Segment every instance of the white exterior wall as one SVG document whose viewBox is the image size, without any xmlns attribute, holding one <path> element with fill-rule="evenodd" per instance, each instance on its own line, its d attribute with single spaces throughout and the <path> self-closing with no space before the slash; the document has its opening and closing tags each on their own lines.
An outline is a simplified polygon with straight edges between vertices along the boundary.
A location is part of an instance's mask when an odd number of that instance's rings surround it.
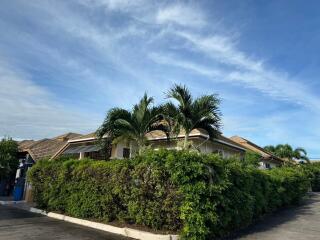
<svg viewBox="0 0 320 240">
<path fill-rule="evenodd" d="M 130 148 L 127 144 L 121 143 L 117 143 L 119 144 L 113 144 L 112 147 L 113 149 L 112 150 L 111 159 L 123 159 L 123 149 L 126 148 Z M 131 149 L 130 149 L 131 151 L 133 150 Z"/>
<path fill-rule="evenodd" d="M 235 155 L 240 154 L 240 151 L 235 150 L 235 149 L 218 143 L 214 143 L 210 141 L 203 142 L 203 144 L 199 143 L 198 143 L 200 150 L 201 153 L 213 153 L 215 152 L 220 153 L 223 158 L 229 158 Z M 197 145 L 197 142 L 196 143 Z"/>
<path fill-rule="evenodd" d="M 221 153 L 221 157 L 227 158 L 232 157 L 232 156 L 241 154 L 241 150 L 237 150 L 233 148 L 219 143 L 215 143 L 211 141 L 199 140 L 193 140 L 193 144 L 197 147 L 198 147 L 201 153 L 203 153 L 207 154 L 216 152 Z M 172 141 L 173 142 L 155 142 L 150 146 L 154 149 L 166 148 L 167 149 L 179 149 L 179 147 L 177 147 L 177 143 Z"/>
<path fill-rule="evenodd" d="M 279 166 L 279 164 L 276 164 L 272 162 L 268 161 L 260 161 L 260 164 L 259 169 L 269 169 L 274 168 Z M 269 166 L 271 167 L 267 168 L 267 164 L 271 165 Z"/>
</svg>

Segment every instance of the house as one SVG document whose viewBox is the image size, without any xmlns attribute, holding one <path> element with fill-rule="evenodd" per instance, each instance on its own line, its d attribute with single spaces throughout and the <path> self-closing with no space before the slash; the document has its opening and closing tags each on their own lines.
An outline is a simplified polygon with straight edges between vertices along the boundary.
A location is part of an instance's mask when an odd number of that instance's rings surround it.
<svg viewBox="0 0 320 240">
<path fill-rule="evenodd" d="M 55 153 L 65 145 L 66 145 L 67 141 L 71 139 L 76 137 L 80 137 L 82 135 L 75 133 L 67 133 L 62 135 L 55 137 L 51 139 L 44 139 L 36 141 L 32 140 L 26 140 L 19 142 L 18 143 L 19 155 L 19 159 L 22 160 L 29 161 L 27 162 L 33 163 L 41 159 L 47 158 L 51 158 Z"/>
<path fill-rule="evenodd" d="M 242 146 L 248 150 L 258 154 L 261 156 L 260 167 L 262 169 L 269 169 L 274 167 L 278 167 L 284 164 L 285 162 L 286 161 L 282 159 L 265 150 L 265 149 L 261 147 L 246 139 L 239 136 L 234 136 L 230 138 L 230 139 L 235 142 Z"/>
<path fill-rule="evenodd" d="M 242 146 L 228 138 L 220 134 L 215 139 L 211 139 L 206 131 L 202 129 L 193 129 L 189 135 L 189 140 L 194 148 L 199 150 L 202 153 L 219 153 L 222 157 L 226 158 L 237 155 L 237 156 L 242 157 L 244 156 L 246 149 Z M 147 134 L 147 139 L 151 142 L 152 148 L 157 149 L 161 148 L 174 149 L 179 149 L 181 144 L 183 141 L 185 136 L 184 132 L 180 132 L 177 136 L 168 141 L 166 135 L 161 131 L 154 131 Z"/>
<path fill-rule="evenodd" d="M 92 133 L 68 140 L 66 145 L 59 149 L 50 159 L 55 159 L 62 156 L 66 156 L 72 158 L 77 158 L 81 159 L 87 157 L 93 159 L 104 159 L 108 157 L 113 158 L 130 158 L 130 147 L 126 144 L 112 144 L 111 151 L 109 148 L 109 152 L 105 152 L 106 150 L 102 149 L 98 141 L 96 134 L 94 132 Z M 104 137 L 107 138 L 107 136 Z"/>
<path fill-rule="evenodd" d="M 15 188 L 19 187 L 22 189 L 21 192 L 22 193 L 21 198 L 28 200 L 29 194 L 28 187 L 26 181 L 26 174 L 28 170 L 35 162 L 46 158 L 50 158 L 60 149 L 67 144 L 67 141 L 72 138 L 81 136 L 80 134 L 74 133 L 67 133 L 62 135 L 55 137 L 51 139 L 44 139 L 36 141 L 32 140 L 26 140 L 18 142 L 18 148 L 19 166 L 16 173 Z"/>
<path fill-rule="evenodd" d="M 68 156 L 81 159 L 87 157 L 94 159 L 104 159 L 106 155 L 112 159 L 115 158 L 121 159 L 122 158 L 128 158 L 135 152 L 135 148 L 125 143 L 112 144 L 111 149 L 106 153 L 99 144 L 95 133 L 89 133 L 91 134 L 68 140 L 68 143 L 60 149 L 57 153 L 53 155 L 51 159 L 54 159 L 63 156 Z M 193 146 L 201 152 L 204 153 L 218 153 L 225 158 L 237 155 L 237 156 L 242 157 L 244 156 L 246 149 L 237 143 L 221 135 L 214 139 L 210 139 L 208 134 L 203 129 L 195 129 L 189 134 L 189 139 Z M 184 135 L 182 132 L 177 137 L 171 138 L 169 141 L 166 135 L 161 131 L 152 131 L 146 135 L 147 140 L 149 141 L 151 148 L 156 149 L 164 148 L 169 149 L 180 149 L 179 143 L 183 141 Z M 106 138 L 109 136 L 103 136 Z"/>
</svg>

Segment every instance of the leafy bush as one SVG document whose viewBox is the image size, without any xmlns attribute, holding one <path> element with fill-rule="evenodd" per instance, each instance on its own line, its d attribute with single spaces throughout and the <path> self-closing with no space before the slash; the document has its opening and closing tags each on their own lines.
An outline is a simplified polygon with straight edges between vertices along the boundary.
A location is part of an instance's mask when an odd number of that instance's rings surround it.
<svg viewBox="0 0 320 240">
<path fill-rule="evenodd" d="M 247 165 L 245 166 L 250 166 L 259 167 L 260 165 L 261 155 L 260 155 L 257 153 L 250 151 L 246 151 L 245 156 L 243 160 L 243 164 Z"/>
<path fill-rule="evenodd" d="M 228 234 L 232 231 L 246 226 L 253 222 L 256 218 L 283 206 L 297 203 L 306 193 L 310 185 L 310 173 L 295 167 L 287 167 L 279 168 L 268 171 L 260 170 L 237 159 L 223 159 L 219 156 L 214 154 L 204 155 L 182 151 L 161 150 L 148 152 L 129 160 L 96 161 L 90 160 L 46 161 L 40 161 L 29 171 L 29 178 L 32 182 L 35 200 L 39 206 L 48 210 L 62 212 L 75 217 L 89 218 L 107 222 L 115 220 L 147 226 L 154 229 L 179 231 L 184 239 L 210 239 Z"/>
<path fill-rule="evenodd" d="M 311 182 L 311 185 L 312 191 L 316 192 L 320 192 L 320 162 L 315 162 L 317 163 L 306 164 L 300 165 L 300 168 L 302 168 L 308 176 Z"/>
<path fill-rule="evenodd" d="M 7 177 L 14 172 L 17 168 L 19 163 L 18 158 L 18 145 L 15 141 L 10 138 L 5 138 L 0 141 L 0 179 Z"/>
</svg>

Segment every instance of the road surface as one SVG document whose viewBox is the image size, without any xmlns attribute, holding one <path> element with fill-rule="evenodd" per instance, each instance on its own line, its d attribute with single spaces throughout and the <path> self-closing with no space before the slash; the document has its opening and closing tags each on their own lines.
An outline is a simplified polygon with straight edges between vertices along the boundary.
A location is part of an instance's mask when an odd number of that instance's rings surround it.
<svg viewBox="0 0 320 240">
<path fill-rule="evenodd" d="M 101 231 L 58 220 L 53 219 L 42 215 L 29 212 L 21 209 L 0 205 L 0 240 L 60 240 L 97 240 L 101 239 L 106 240 L 131 240 L 133 239 L 121 236 Z"/>
<path fill-rule="evenodd" d="M 229 239 L 248 240 L 320 240 L 320 193 L 312 193 L 309 198 L 302 205 L 298 207 L 294 207 L 282 210 L 274 213 L 245 230 L 237 236 Z"/>
</svg>

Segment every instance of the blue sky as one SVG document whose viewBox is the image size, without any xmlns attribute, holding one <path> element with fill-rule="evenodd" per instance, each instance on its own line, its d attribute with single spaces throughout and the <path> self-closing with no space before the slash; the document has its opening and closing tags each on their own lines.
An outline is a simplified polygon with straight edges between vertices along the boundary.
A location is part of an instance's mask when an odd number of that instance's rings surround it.
<svg viewBox="0 0 320 240">
<path fill-rule="evenodd" d="M 51 137 L 69 131 L 85 133 L 95 130 L 102 121 L 107 110 L 115 106 L 129 108 L 146 92 L 155 97 L 157 103 L 164 102 L 164 92 L 174 83 L 186 84 L 195 95 L 218 93 L 222 99 L 223 131 L 226 136 L 239 135 L 249 139 L 260 145 L 288 143 L 296 147 L 306 147 L 310 157 L 320 157 L 320 92 L 320 55 L 320 16 L 317 11 L 320 6 L 319 1 L 308 1 L 308 5 L 301 1 L 234 1 L 204 1 L 91 0 L 47 1 L 2 0 L 0 11 L 0 136 L 11 136 L 18 139 Z"/>
</svg>

